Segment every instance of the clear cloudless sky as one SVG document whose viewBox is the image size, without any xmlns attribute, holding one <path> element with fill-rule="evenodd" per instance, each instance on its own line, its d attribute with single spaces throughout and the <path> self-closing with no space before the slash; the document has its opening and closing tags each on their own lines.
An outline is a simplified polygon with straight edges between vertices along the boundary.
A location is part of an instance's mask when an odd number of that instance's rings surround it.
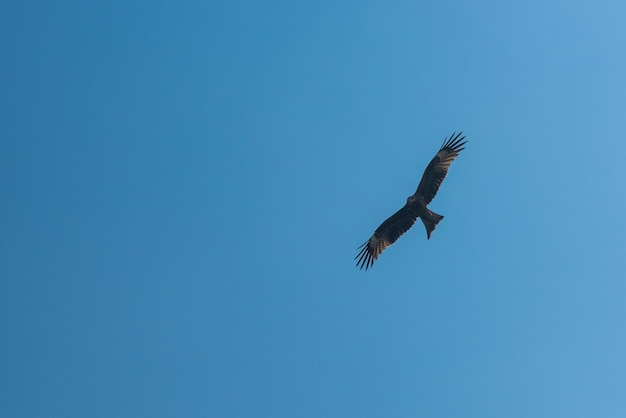
<svg viewBox="0 0 626 418">
<path fill-rule="evenodd" d="M 626 38 L 624 1 L 278 1 L 27 1 L 3 1 L 0 12 L 0 417 L 311 417 L 626 417 Z M 461 129 L 469 144 L 454 163 L 430 209 L 446 216 L 429 241 L 420 222 L 383 253 L 370 271 L 358 271 L 353 260 L 359 245 L 414 192 L 424 169 L 446 136 Z"/>
</svg>

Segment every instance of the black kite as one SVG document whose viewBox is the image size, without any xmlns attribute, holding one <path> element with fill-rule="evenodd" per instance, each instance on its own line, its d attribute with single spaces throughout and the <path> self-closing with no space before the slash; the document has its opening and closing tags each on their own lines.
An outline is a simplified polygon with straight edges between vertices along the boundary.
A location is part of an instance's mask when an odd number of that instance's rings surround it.
<svg viewBox="0 0 626 418">
<path fill-rule="evenodd" d="M 358 258 L 357 265 L 367 270 L 384 250 L 393 243 L 412 226 L 419 216 L 425 226 L 428 240 L 438 223 L 443 219 L 443 216 L 435 213 L 428 209 L 427 205 L 432 201 L 447 174 L 450 165 L 463 149 L 466 142 L 459 132 L 456 136 L 453 134 L 445 140 L 442 146 L 425 170 L 415 193 L 407 198 L 407 203 L 399 210 L 380 225 L 369 240 L 359 247 L 360 251 L 354 259 Z"/>
</svg>

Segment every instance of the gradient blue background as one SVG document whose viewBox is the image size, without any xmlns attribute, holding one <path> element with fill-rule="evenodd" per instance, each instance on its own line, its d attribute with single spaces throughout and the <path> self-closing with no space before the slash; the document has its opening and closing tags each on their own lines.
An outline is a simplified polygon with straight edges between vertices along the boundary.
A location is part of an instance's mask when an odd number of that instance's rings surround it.
<svg viewBox="0 0 626 418">
<path fill-rule="evenodd" d="M 0 8 L 1 77 L 0 114 L 0 416 L 9 417 L 622 417 L 626 415 L 626 203 L 624 191 L 626 144 L 626 4 L 622 1 L 386 1 L 231 1 L 3 2 Z M 419 223 L 384 253 L 371 271 L 359 271 L 352 260 L 362 242 L 415 191 L 423 170 L 447 135 L 463 129 L 469 141 L 430 207 L 446 216 L 429 241 Z"/>
</svg>

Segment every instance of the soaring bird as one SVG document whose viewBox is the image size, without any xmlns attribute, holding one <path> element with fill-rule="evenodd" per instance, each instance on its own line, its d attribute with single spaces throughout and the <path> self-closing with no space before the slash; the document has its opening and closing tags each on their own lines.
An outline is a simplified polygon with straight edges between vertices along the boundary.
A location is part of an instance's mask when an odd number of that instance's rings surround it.
<svg viewBox="0 0 626 418">
<path fill-rule="evenodd" d="M 358 258 L 357 265 L 367 270 L 384 250 L 393 243 L 412 226 L 419 216 L 425 226 L 428 240 L 438 224 L 444 217 L 429 210 L 427 206 L 434 198 L 447 174 L 450 165 L 463 149 L 466 143 L 465 136 L 461 137 L 462 131 L 457 134 L 453 133 L 449 138 L 445 139 L 440 149 L 425 170 L 415 193 L 407 198 L 406 204 L 399 210 L 380 225 L 369 240 L 359 247 L 360 251 L 354 259 Z"/>
</svg>

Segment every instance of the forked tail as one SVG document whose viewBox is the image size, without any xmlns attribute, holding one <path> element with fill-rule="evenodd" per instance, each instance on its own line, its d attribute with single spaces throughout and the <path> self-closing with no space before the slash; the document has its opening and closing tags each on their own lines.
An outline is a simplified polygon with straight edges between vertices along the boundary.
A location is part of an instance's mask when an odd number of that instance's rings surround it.
<svg viewBox="0 0 626 418">
<path fill-rule="evenodd" d="M 421 219 L 425 226 L 427 234 L 428 240 L 431 234 L 434 230 L 439 222 L 445 217 L 435 213 L 427 209 L 425 214 L 420 216 Z"/>
</svg>

